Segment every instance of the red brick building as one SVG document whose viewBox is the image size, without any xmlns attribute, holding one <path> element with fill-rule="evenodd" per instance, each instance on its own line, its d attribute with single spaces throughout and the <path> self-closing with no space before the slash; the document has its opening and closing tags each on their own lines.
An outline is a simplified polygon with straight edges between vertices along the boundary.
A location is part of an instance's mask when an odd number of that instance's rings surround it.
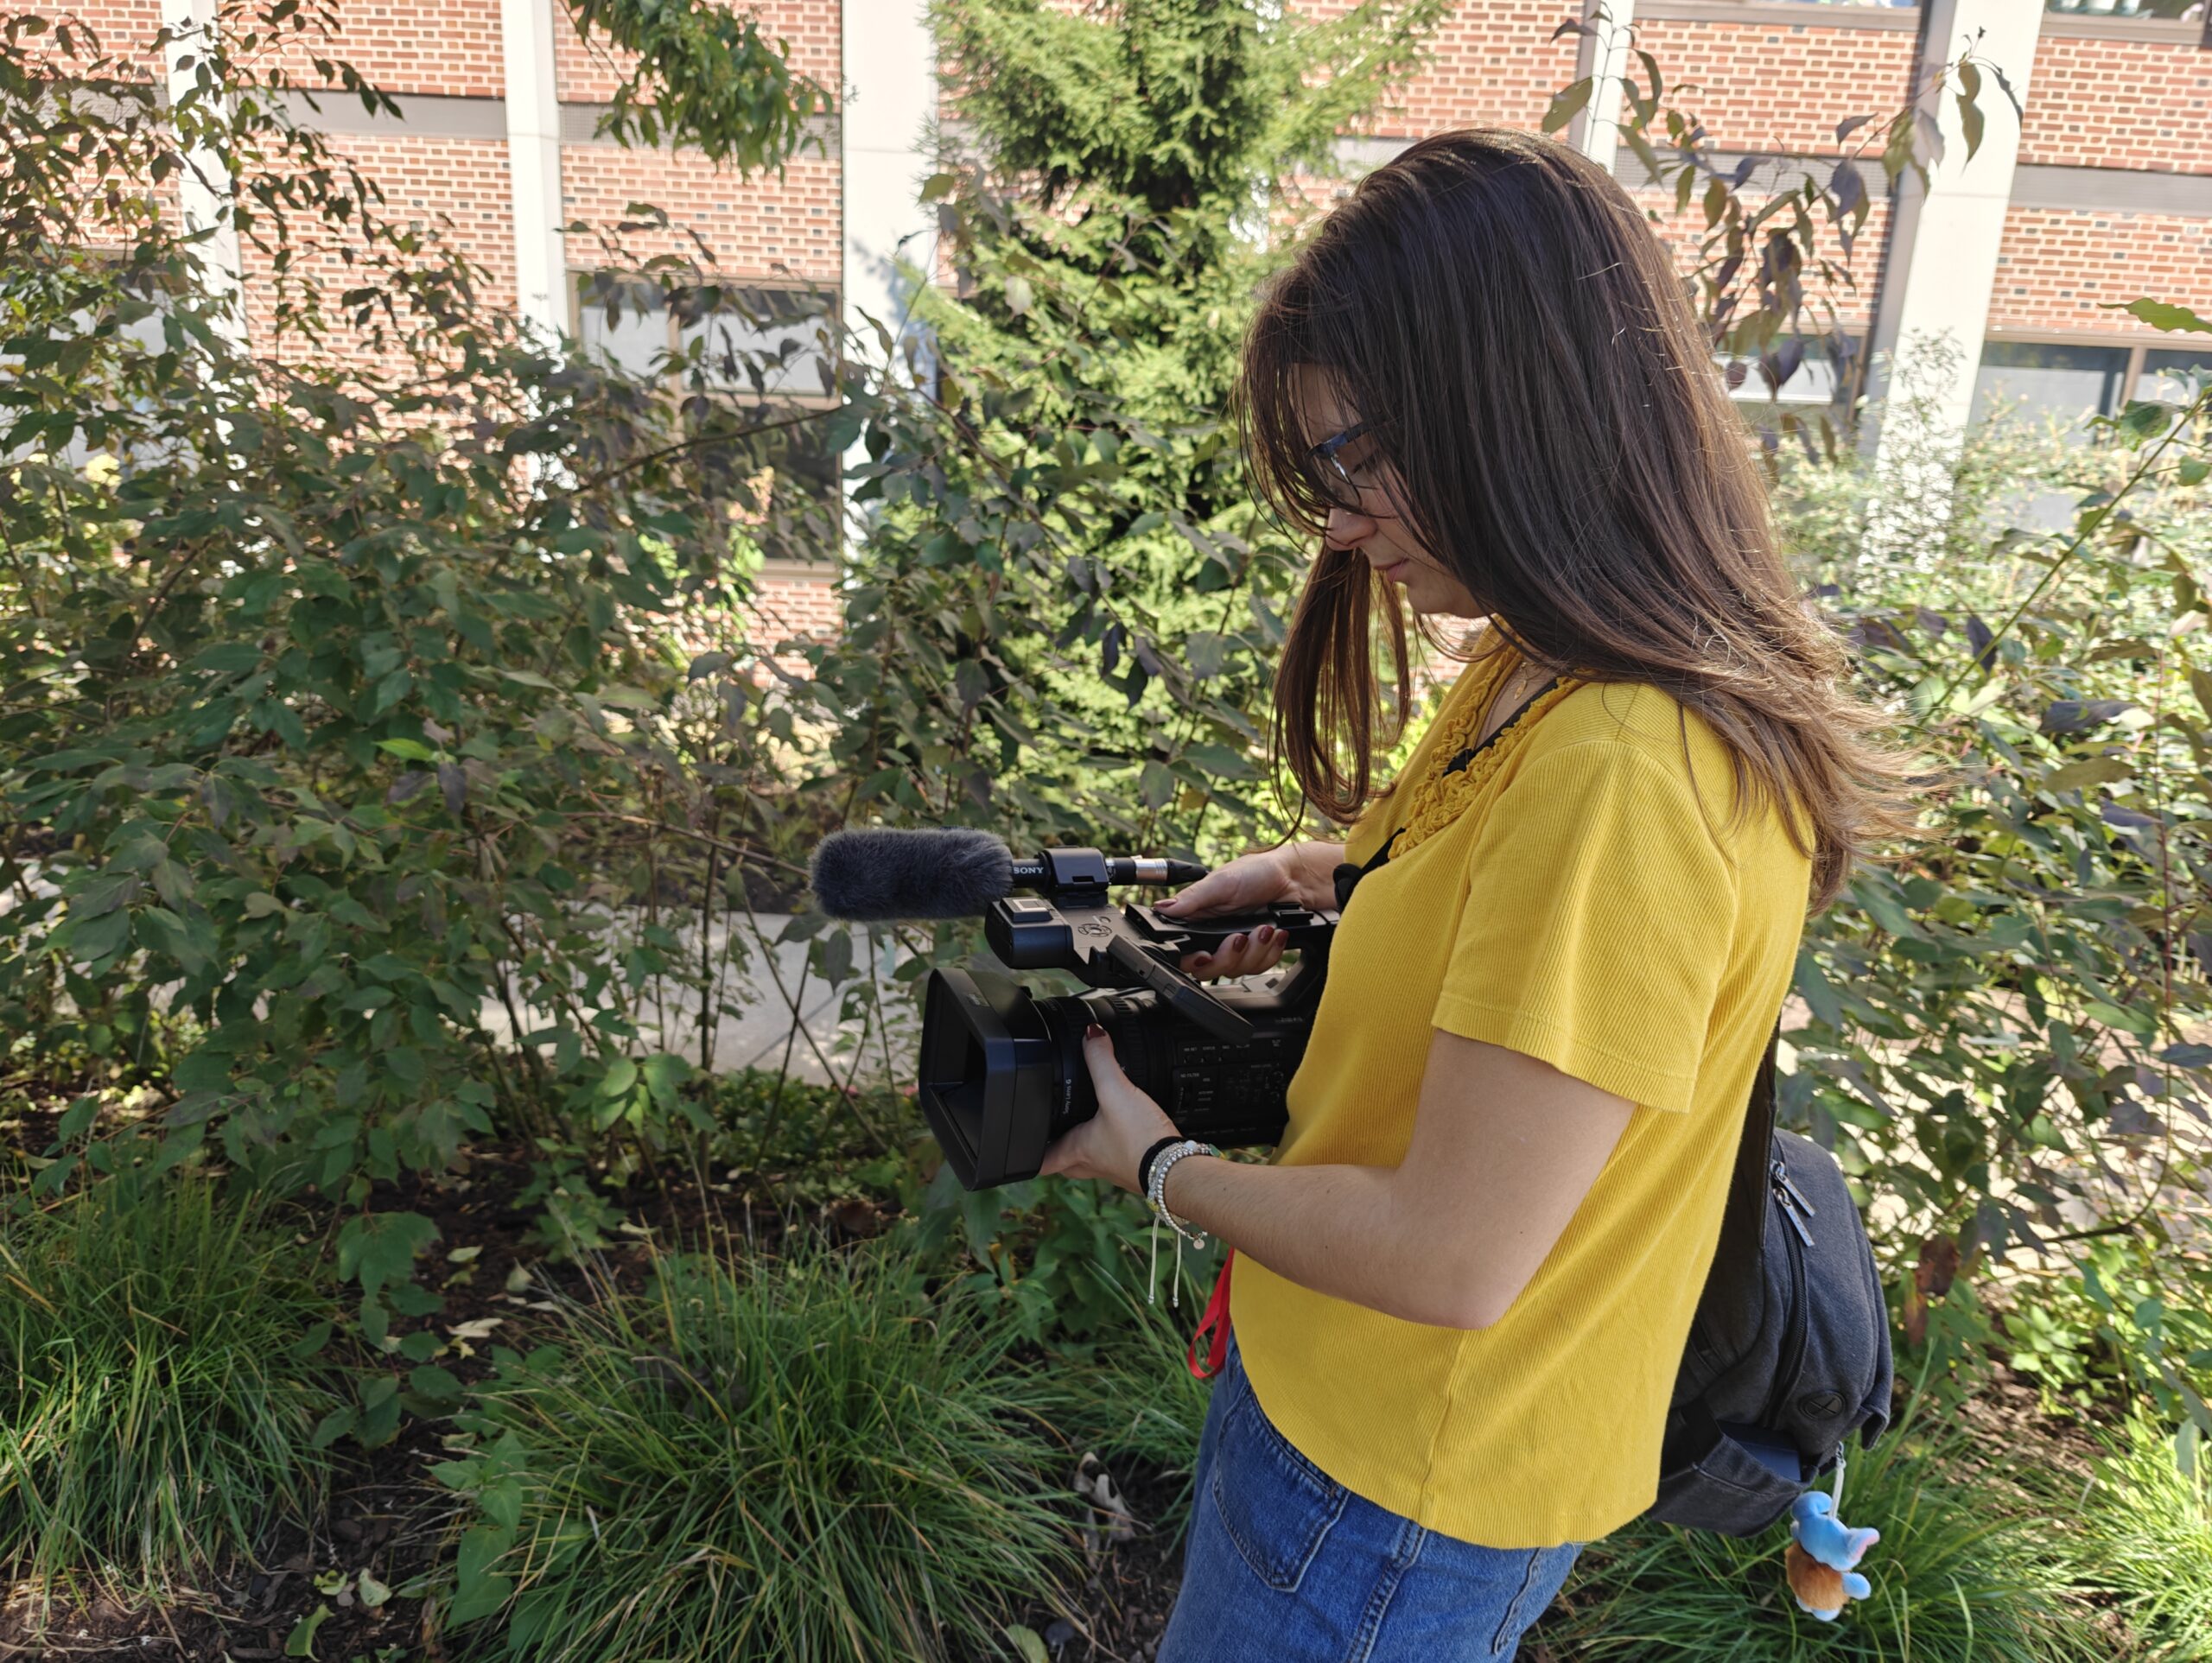
<svg viewBox="0 0 2212 1663">
<path fill-rule="evenodd" d="M 1611 0 L 1675 84 L 1687 82 L 1719 149 L 1732 154 L 1834 156 L 1839 119 L 1899 108 L 1930 67 L 1979 36 L 2026 91 L 2022 120 L 1993 98 L 1989 138 L 1974 168 L 1879 206 L 1854 262 L 1859 284 L 1846 320 L 1880 349 L 1931 320 L 1966 336 L 1959 413 L 2003 391 L 2059 414 L 2108 409 L 2179 369 L 2212 365 L 2203 337 L 2168 339 L 2105 307 L 2147 292 L 2212 313 L 2212 39 L 2196 0 L 1927 0 L 1918 6 L 1792 0 Z M 334 49 L 400 99 L 404 118 L 369 117 L 335 99 L 313 118 L 382 181 L 395 208 L 439 220 L 524 313 L 618 356 L 647 356 L 699 326 L 658 316 L 609 321 L 586 282 L 608 260 L 594 238 L 559 234 L 563 219 L 612 227 L 639 200 L 657 203 L 683 230 L 626 237 L 633 253 L 704 247 L 798 330 L 818 308 L 895 318 L 900 303 L 886 267 L 894 245 L 927 266 L 928 215 L 912 200 L 927 168 L 922 130 L 937 101 L 920 0 L 760 0 L 763 24 L 788 42 L 793 64 L 834 91 L 839 110 L 782 179 L 739 181 L 683 150 L 629 151 L 593 136 L 621 67 L 577 38 L 557 0 L 340 0 L 344 35 Z M 1425 132 L 1477 123 L 1535 127 L 1554 91 L 1577 76 L 1577 41 L 1553 35 L 1580 0 L 1462 0 L 1436 39 L 1434 62 L 1368 132 L 1345 140 L 1346 162 L 1371 164 Z M 794 557 L 770 559 L 763 575 L 771 626 L 799 632 L 834 621 L 825 566 Z M 151 40 L 159 27 L 211 13 L 213 0 L 92 0 L 76 9 L 114 46 Z M 1819 401 L 1832 390 L 1808 370 L 1785 396 Z M 785 393 L 808 395 L 804 360 Z M 238 274 L 252 295 L 251 259 Z"/>
</svg>

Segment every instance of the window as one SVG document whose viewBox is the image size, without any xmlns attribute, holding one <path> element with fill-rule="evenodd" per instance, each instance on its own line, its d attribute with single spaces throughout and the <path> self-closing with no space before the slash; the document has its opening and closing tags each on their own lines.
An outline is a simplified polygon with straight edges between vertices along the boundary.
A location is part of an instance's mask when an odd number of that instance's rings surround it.
<svg viewBox="0 0 2212 1663">
<path fill-rule="evenodd" d="M 1840 373 L 1838 363 L 1823 343 L 1805 343 L 1802 357 L 1778 388 L 1771 388 L 1757 357 L 1722 355 L 1719 360 L 1730 384 L 1730 396 L 1740 403 L 1756 405 L 1772 403 L 1787 407 L 1834 406 L 1840 400 L 1849 365 L 1855 363 L 1859 343 L 1853 340 L 1847 344 L 1846 369 Z M 1740 380 L 1735 373 L 1738 365 L 1743 366 Z"/>
<path fill-rule="evenodd" d="M 598 272 L 576 276 L 575 334 L 584 352 L 640 378 L 665 378 L 672 391 L 701 387 L 760 421 L 760 429 L 716 450 L 710 465 L 728 480 L 741 536 L 767 559 L 813 562 L 834 559 L 839 546 L 842 460 L 824 442 L 823 421 L 790 418 L 834 408 L 837 301 L 833 292 L 725 285 L 672 286 L 643 276 Z"/>
<path fill-rule="evenodd" d="M 2011 341 L 1986 341 L 1976 378 L 1971 417 L 1978 422 L 1999 409 L 2031 422 L 2057 421 L 2071 441 L 2085 442 L 2090 435 L 2085 419 L 2117 411 L 2131 356 L 2126 347 L 2080 344 Z"/>
<path fill-rule="evenodd" d="M 2194 21 L 2205 17 L 2204 0 L 2044 0 L 2044 10 L 2053 12 L 2114 17 L 2153 18 Z"/>
<path fill-rule="evenodd" d="M 710 390 L 805 399 L 835 397 L 836 295 L 817 290 L 712 285 L 673 288 L 646 279 L 601 273 L 582 276 L 578 282 L 577 336 L 586 350 L 639 377 L 664 371 L 675 378 L 688 378 L 695 366 Z"/>
<path fill-rule="evenodd" d="M 1844 337 L 1835 345 L 1821 339 L 1789 343 L 1802 351 L 1801 357 L 1784 347 L 1783 359 L 1796 360 L 1778 388 L 1771 387 L 1758 356 L 1716 354 L 1730 396 L 1750 426 L 1773 439 L 1783 432 L 1783 417 L 1845 419 L 1856 388 L 1862 343 L 1855 337 Z"/>
<path fill-rule="evenodd" d="M 2138 399 L 2179 404 L 2190 402 L 2212 377 L 2212 350 L 2146 350 L 2133 396 Z"/>
</svg>

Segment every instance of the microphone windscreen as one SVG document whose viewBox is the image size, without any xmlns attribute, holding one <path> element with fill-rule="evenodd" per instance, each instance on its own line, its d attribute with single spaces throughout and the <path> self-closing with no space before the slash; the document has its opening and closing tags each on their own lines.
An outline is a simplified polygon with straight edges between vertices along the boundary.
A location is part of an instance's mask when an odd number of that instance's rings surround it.
<svg viewBox="0 0 2212 1663">
<path fill-rule="evenodd" d="M 975 917 L 1012 891 L 1012 857 L 1006 843 L 994 834 L 969 828 L 915 830 L 857 828 L 833 833 L 817 847 L 810 862 L 810 885 L 823 911 L 833 917 L 856 923 Z"/>
</svg>

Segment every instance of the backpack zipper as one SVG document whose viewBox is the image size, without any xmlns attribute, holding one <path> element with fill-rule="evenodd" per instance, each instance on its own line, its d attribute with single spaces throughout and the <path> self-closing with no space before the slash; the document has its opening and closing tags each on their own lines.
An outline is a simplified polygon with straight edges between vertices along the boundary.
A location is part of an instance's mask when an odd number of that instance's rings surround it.
<svg viewBox="0 0 2212 1663">
<path fill-rule="evenodd" d="M 1799 1209 L 1809 1215 L 1814 1209 L 1788 1177 L 1783 1161 L 1777 1156 L 1770 1165 L 1770 1182 L 1773 1193 L 1793 1231 L 1783 1238 L 1789 1263 L 1792 1298 L 1790 1320 L 1784 1335 L 1783 1355 L 1759 1424 L 1777 1430 L 1777 1418 L 1786 1393 L 1794 1387 L 1802 1366 L 1807 1339 L 1807 1279 L 1804 1252 L 1815 1241 L 1798 1213 Z"/>
<path fill-rule="evenodd" d="M 1781 1207 L 1783 1216 L 1804 1247 L 1814 1246 L 1814 1239 L 1803 1219 L 1816 1216 L 1816 1211 L 1788 1175 L 1784 1162 L 1778 1156 L 1770 1162 L 1770 1191 Z"/>
</svg>

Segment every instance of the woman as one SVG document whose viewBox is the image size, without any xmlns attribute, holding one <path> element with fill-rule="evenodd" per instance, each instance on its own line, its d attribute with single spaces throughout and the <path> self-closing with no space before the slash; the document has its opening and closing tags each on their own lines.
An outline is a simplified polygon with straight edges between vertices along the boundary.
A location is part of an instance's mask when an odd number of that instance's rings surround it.
<svg viewBox="0 0 2212 1663">
<path fill-rule="evenodd" d="M 1360 181 L 1271 289 L 1249 335 L 1240 401 L 1256 471 L 1273 504 L 1322 539 L 1285 651 L 1276 694 L 1278 749 L 1313 806 L 1353 827 L 1344 844 L 1300 843 L 1234 860 L 1166 904 L 1185 917 L 1283 899 L 1328 908 L 1357 869 L 1278 1158 L 1264 1167 L 1198 1153 L 1160 1157 L 1164 1210 L 1231 1247 L 1234 1345 L 1204 1431 L 1184 1584 L 1161 1663 L 1510 1657 L 1586 1541 L 1619 1527 L 1653 1501 L 1664 1410 L 1719 1228 L 1744 1105 L 1789 982 L 1804 915 L 1837 891 L 1863 828 L 1886 813 L 1890 763 L 1865 741 L 1871 714 L 1839 689 L 1840 651 L 1804 607 L 1776 553 L 1746 441 L 1664 252 L 1621 187 L 1574 151 L 1521 132 L 1466 131 L 1427 139 Z M 1404 710 L 1408 689 L 1400 596 L 1417 617 L 1489 620 L 1424 739 L 1379 800 L 1370 771 L 1385 733 L 1370 618 L 1382 618 Z M 1051 1150 L 1046 1169 L 1135 1186 L 1141 1162 L 1174 1127 L 1123 1076 L 1096 1027 L 1086 1046 L 1101 1112 Z M 1266 930 L 1192 963 L 1195 974 L 1249 974 L 1281 954 Z"/>
</svg>

